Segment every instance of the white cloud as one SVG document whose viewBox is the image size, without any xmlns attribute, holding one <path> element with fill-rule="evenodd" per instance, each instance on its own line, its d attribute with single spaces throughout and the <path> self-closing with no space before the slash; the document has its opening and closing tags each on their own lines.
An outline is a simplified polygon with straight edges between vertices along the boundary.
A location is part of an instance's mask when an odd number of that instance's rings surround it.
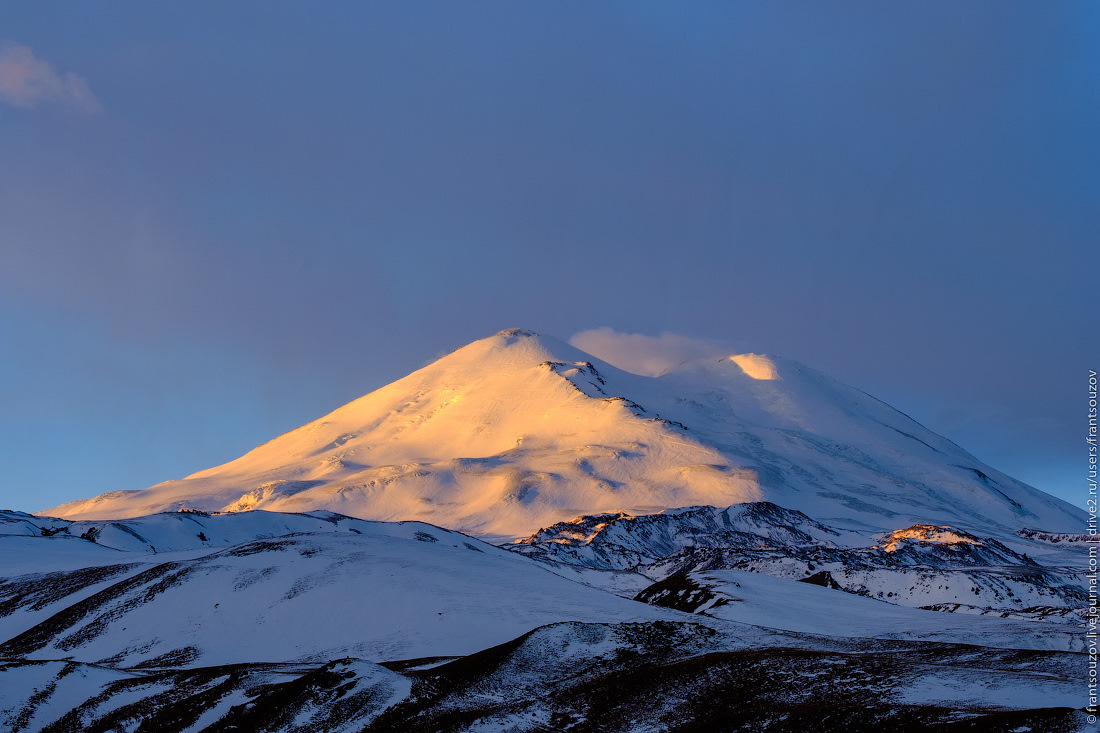
<svg viewBox="0 0 1100 733">
<path fill-rule="evenodd" d="M 85 79 L 71 72 L 60 74 L 50 64 L 35 57 L 30 47 L 12 43 L 0 44 L 0 100 L 16 107 L 31 109 L 42 103 L 58 103 L 87 114 L 93 114 L 101 111 L 101 105 L 91 91 Z"/>
<path fill-rule="evenodd" d="M 684 362 L 711 356 L 725 356 L 734 352 L 728 347 L 710 339 L 696 339 L 665 331 L 657 336 L 618 332 L 608 326 L 580 331 L 569 339 L 570 344 L 625 371 L 647 376 L 655 376 Z"/>
</svg>

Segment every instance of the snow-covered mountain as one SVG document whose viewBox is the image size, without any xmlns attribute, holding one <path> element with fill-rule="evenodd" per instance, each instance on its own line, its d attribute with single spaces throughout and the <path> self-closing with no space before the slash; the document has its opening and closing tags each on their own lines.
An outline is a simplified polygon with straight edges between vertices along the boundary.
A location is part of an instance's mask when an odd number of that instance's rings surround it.
<svg viewBox="0 0 1100 733">
<path fill-rule="evenodd" d="M 33 515 L 0 511 L 0 727 L 14 731 L 321 731 L 1006 730 L 1069 731 L 1087 726 L 1080 678 L 1087 661 L 1083 631 L 1097 624 L 1088 607 L 1085 517 L 1068 505 L 1004 475 L 880 401 L 796 362 L 749 353 L 688 363 L 654 378 L 626 373 L 552 338 L 512 329 L 478 341 L 224 465 L 140 491 L 114 492 Z"/>
<path fill-rule="evenodd" d="M 1065 503 L 1006 476 L 882 402 L 794 361 L 751 354 L 691 362 L 652 379 L 624 372 L 556 339 L 511 329 L 467 345 L 410 375 L 269 442 L 230 463 L 139 491 L 115 492 L 45 510 L 44 515 L 78 519 L 125 518 L 184 508 L 231 512 L 255 509 L 296 512 L 323 509 L 365 519 L 426 521 L 466 532 L 515 539 L 575 516 L 605 512 L 649 513 L 677 507 L 768 501 L 868 535 L 925 522 L 1012 533 L 1023 526 L 1055 532 L 1079 531 L 1081 514 Z"/>
</svg>

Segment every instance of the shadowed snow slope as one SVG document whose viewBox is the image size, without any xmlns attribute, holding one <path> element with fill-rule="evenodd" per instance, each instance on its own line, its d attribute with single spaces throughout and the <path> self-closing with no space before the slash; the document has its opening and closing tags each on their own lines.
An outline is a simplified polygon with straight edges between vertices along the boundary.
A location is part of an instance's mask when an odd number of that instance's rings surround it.
<svg viewBox="0 0 1100 733">
<path fill-rule="evenodd" d="M 330 514 L 284 515 L 259 511 L 237 516 L 153 516 L 102 527 L 97 539 L 129 545 L 123 550 L 72 534 L 88 527 L 74 525 L 50 535 L 3 534 L 12 524 L 0 525 L 0 658 L 53 659 L 68 657 L 122 667 L 172 667 L 255 662 L 326 661 L 350 656 L 376 661 L 431 656 L 464 655 L 504 642 L 541 625 L 561 621 L 653 621 L 674 615 L 667 610 L 641 604 L 566 579 L 528 559 L 456 532 L 417 522 L 379 523 Z M 50 547 L 65 546 L 69 567 L 48 572 L 33 566 L 34 557 L 51 557 Z M 170 551 L 152 552 L 127 532 Z"/>
<path fill-rule="evenodd" d="M 117 519 L 182 508 L 229 512 L 260 508 L 290 512 L 325 509 L 365 519 L 423 520 L 460 530 L 499 537 L 519 537 L 577 515 L 623 511 L 637 513 L 687 506 L 720 506 L 766 500 L 865 535 L 921 522 L 1012 531 L 1025 526 L 1054 531 L 1076 531 L 1083 521 L 1074 508 L 990 468 L 954 444 L 879 401 L 796 362 L 753 354 L 691 362 L 652 379 L 623 372 L 558 340 L 511 329 L 470 344 L 424 368 L 258 448 L 230 463 L 140 491 L 113 492 L 42 512 L 71 519 Z"/>
</svg>

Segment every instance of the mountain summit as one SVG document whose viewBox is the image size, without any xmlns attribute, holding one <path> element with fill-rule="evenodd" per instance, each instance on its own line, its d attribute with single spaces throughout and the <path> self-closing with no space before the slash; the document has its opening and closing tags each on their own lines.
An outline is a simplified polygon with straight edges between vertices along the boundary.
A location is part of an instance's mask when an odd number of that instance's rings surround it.
<svg viewBox="0 0 1100 733">
<path fill-rule="evenodd" d="M 1063 532 L 1081 526 L 1074 508 L 990 468 L 959 447 L 878 400 L 799 363 L 750 353 L 690 362 L 653 378 L 626 373 L 559 340 L 512 328 L 474 342 L 401 379 L 279 437 L 226 464 L 140 491 L 119 491 L 61 505 L 41 514 L 72 519 L 118 519 L 180 509 L 232 512 L 256 509 L 296 512 L 324 509 L 364 519 L 419 520 L 469 532 L 515 538 L 583 514 L 650 512 L 695 505 L 721 506 L 766 500 L 865 534 L 923 521 L 973 527 L 995 524 L 1010 532 L 1025 526 Z"/>
</svg>

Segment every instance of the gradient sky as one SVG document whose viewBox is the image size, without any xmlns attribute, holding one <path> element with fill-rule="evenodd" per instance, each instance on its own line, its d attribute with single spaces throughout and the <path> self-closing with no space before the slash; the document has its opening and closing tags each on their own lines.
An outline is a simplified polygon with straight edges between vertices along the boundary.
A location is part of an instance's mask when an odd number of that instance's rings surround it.
<svg viewBox="0 0 1100 733">
<path fill-rule="evenodd" d="M 1084 407 L 1088 368 L 1098 369 L 1096 246 L 1100 230 L 1100 6 L 1095 2 L 807 2 L 95 3 L 41 1 L 0 7 L 0 507 L 31 511 L 110 490 L 140 488 L 222 463 L 470 341 L 516 325 L 564 338 L 599 327 L 607 347 L 646 344 L 657 351 L 726 348 L 793 357 L 882 398 L 1004 471 L 1081 506 L 1085 495 Z"/>
</svg>

